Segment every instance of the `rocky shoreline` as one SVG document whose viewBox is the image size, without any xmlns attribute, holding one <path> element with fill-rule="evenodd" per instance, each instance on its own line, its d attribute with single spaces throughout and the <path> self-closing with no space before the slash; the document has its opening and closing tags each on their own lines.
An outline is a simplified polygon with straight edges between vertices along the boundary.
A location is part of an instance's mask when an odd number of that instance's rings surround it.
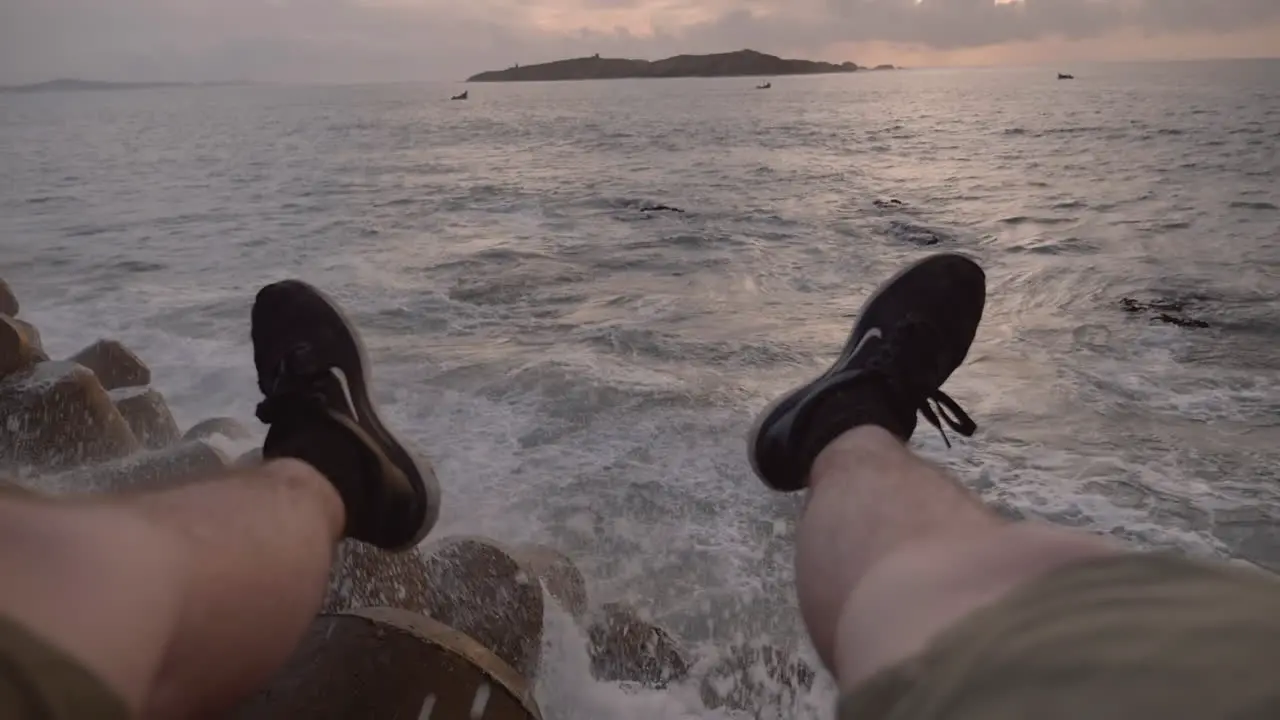
<svg viewBox="0 0 1280 720">
<path fill-rule="evenodd" d="M 232 715 L 236 718 L 385 718 L 432 717 L 441 720 L 542 720 L 535 696 L 548 607 L 556 607 L 572 618 L 586 636 L 594 678 L 654 688 L 692 680 L 689 654 L 669 632 L 645 620 L 626 604 L 593 604 L 586 581 L 570 559 L 552 548 L 538 545 L 511 547 L 484 537 L 450 536 L 431 540 L 410 553 L 391 555 L 351 541 L 339 548 L 323 609 L 294 657 L 271 684 Z M 227 469 L 261 462 L 260 448 L 232 457 L 224 448 L 249 441 L 253 434 L 234 418 L 211 418 L 181 432 L 161 393 L 151 386 L 151 369 L 118 340 L 99 339 L 63 361 L 49 358 L 37 328 L 21 318 L 19 302 L 7 283 L 0 281 L 0 491 L 56 495 L 111 494 L 172 487 Z M 761 715 L 767 705 L 788 702 L 813 685 L 814 672 L 800 660 L 767 646 L 736 648 L 700 675 L 700 695 L 709 708 L 730 707 Z"/>
</svg>

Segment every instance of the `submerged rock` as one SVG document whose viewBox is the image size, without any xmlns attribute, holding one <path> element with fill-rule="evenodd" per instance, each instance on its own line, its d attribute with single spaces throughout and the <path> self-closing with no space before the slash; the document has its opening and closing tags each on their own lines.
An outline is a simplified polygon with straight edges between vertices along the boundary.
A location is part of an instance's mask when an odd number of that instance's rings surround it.
<svg viewBox="0 0 1280 720">
<path fill-rule="evenodd" d="M 908 222 L 894 220 L 889 223 L 888 234 L 897 240 L 920 246 L 931 246 L 947 242 L 953 239 L 943 231 Z"/>
<path fill-rule="evenodd" d="M 73 355 L 69 360 L 90 369 L 97 377 L 103 388 L 113 390 L 125 387 L 136 387 L 149 385 L 151 381 L 151 371 L 137 355 L 116 340 L 101 339 Z"/>
<path fill-rule="evenodd" d="M 1123 297 L 1120 302 L 1121 309 L 1129 313 L 1146 313 L 1151 320 L 1181 327 L 1194 328 L 1207 328 L 1211 325 L 1207 321 L 1184 314 L 1188 304 L 1186 300 L 1167 298 L 1148 300 L 1142 300 L 1130 297 Z"/>
<path fill-rule="evenodd" d="M 27 371 L 5 378 L 0 384 L 0 455 L 20 465 L 57 469 L 120 458 L 140 449 L 140 444 L 93 372 L 85 367 L 69 362 L 42 362 Z"/>
<path fill-rule="evenodd" d="M 646 686 L 660 688 L 688 677 L 689 663 L 676 640 L 665 630 L 642 619 L 632 608 L 614 602 L 598 608 L 588 627 L 588 636 L 592 675 L 599 680 L 613 682 L 635 682 Z"/>
<path fill-rule="evenodd" d="M 1198 319 L 1176 316 L 1166 313 L 1161 313 L 1155 316 L 1155 319 L 1162 322 L 1180 327 L 1201 328 L 1206 328 L 1210 327 L 1209 322 Z"/>
<path fill-rule="evenodd" d="M 326 615 L 317 618 L 289 662 L 268 686 L 230 716 L 236 720 L 272 720 L 298 718 L 310 720 L 408 720 L 419 719 L 462 720 L 541 720 L 531 684 L 474 640 L 427 617 L 407 611 L 373 607 L 350 614 Z"/>
<path fill-rule="evenodd" d="M 680 208 L 659 203 L 654 204 L 644 204 L 639 207 L 639 210 L 643 212 L 664 211 L 679 213 L 685 213 L 686 211 Z"/>
<path fill-rule="evenodd" d="M 817 675 L 810 666 L 796 655 L 764 643 L 729 647 L 723 658 L 712 666 L 703 677 L 700 687 L 700 695 L 707 709 L 728 708 L 752 713 L 758 718 L 786 717 L 794 714 L 798 701 L 812 690 Z"/>
<path fill-rule="evenodd" d="M 1186 301 L 1175 299 L 1159 299 L 1144 301 L 1129 297 L 1122 297 L 1121 302 L 1122 309 L 1128 312 L 1158 311 L 1171 312 L 1182 312 L 1186 305 Z"/>
</svg>

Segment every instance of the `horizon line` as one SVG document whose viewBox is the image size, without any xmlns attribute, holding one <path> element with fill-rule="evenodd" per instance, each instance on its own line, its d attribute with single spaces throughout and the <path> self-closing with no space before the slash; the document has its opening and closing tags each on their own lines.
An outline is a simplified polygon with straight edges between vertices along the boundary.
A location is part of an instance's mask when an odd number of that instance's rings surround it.
<svg viewBox="0 0 1280 720">
<path fill-rule="evenodd" d="M 415 84 L 422 83 L 464 83 L 466 78 L 450 79 L 436 78 L 337 80 L 323 79 L 301 80 L 259 79 L 206 79 L 202 80 L 146 79 L 112 80 L 71 75 L 64 75 L 43 80 L 13 83 L 0 83 L 0 91 L 34 87 L 57 82 L 75 82 L 126 85 L 169 85 L 173 86 L 232 85 L 338 86 Z M 893 65 L 900 70 L 952 70 L 967 69 L 1032 68 L 1058 66 L 1103 65 L 1131 65 L 1177 63 L 1259 61 L 1280 61 L 1280 55 L 1244 55 L 1185 58 L 1104 59 L 989 63 L 963 63 L 943 65 L 919 65 L 909 66 Z M 683 55 L 709 55 L 726 53 L 679 53 L 668 57 Z M 605 58 L 601 59 L 624 59 L 654 61 L 643 58 Z M 872 64 L 864 65 L 851 60 L 861 68 L 872 68 Z M 559 59 L 529 64 L 538 65 L 559 61 Z M 561 60 L 581 59 L 589 56 L 580 56 Z"/>
</svg>

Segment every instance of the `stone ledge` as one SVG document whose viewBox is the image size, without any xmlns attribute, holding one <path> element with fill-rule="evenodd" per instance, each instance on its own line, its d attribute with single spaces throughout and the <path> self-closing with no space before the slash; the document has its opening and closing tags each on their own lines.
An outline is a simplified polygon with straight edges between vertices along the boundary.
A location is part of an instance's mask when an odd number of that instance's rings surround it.
<svg viewBox="0 0 1280 720">
<path fill-rule="evenodd" d="M 542 720 L 530 686 L 509 666 L 468 636 L 420 614 L 389 608 L 368 608 L 352 612 L 318 617 L 288 664 L 269 686 L 231 716 L 235 720 L 274 720 L 294 718 L 313 720 L 402 720 L 420 718 L 472 718 L 476 720 Z"/>
</svg>

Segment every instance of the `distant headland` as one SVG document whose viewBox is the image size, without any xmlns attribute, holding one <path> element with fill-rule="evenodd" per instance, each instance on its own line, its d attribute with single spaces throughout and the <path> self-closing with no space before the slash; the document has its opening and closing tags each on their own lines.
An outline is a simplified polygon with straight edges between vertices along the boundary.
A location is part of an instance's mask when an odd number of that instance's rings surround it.
<svg viewBox="0 0 1280 720">
<path fill-rule="evenodd" d="M 176 82 L 114 82 L 73 79 L 58 79 L 49 81 L 25 85 L 5 86 L 0 86 L 0 92 L 18 93 L 122 90 L 173 87 L 216 86 L 222 85 L 239 84 L 230 82 L 188 83 Z"/>
<path fill-rule="evenodd" d="M 835 63 L 784 58 L 751 50 L 742 50 L 733 52 L 699 55 L 680 55 L 656 61 L 615 58 L 602 58 L 598 55 L 531 65 L 516 65 L 508 69 L 483 72 L 468 78 L 466 82 L 500 82 L 648 78 L 772 76 L 838 73 L 850 73 L 862 69 L 853 62 Z M 892 66 L 880 66 L 875 69 L 890 69 Z"/>
</svg>

